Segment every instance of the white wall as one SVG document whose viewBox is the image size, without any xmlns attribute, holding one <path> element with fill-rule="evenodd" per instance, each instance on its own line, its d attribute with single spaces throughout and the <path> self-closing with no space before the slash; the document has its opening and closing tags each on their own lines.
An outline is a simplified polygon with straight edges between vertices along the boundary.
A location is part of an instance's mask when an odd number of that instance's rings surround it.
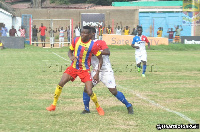
<svg viewBox="0 0 200 132">
<path fill-rule="evenodd" d="M 0 23 L 4 23 L 5 25 L 6 28 L 7 26 L 8 32 L 9 32 L 10 28 L 11 30 L 12 24 L 12 16 L 8 14 L 6 14 L 0 11 Z M 9 33 L 8 34 L 7 32 L 7 36 L 9 36 Z"/>
</svg>

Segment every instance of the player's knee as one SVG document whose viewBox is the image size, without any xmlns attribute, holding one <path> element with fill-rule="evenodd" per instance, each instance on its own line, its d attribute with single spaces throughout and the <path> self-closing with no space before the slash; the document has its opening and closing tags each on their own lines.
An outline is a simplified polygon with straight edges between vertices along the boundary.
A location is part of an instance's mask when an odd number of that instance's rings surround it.
<svg viewBox="0 0 200 132">
<path fill-rule="evenodd" d="M 90 97 L 93 93 L 92 90 L 86 90 L 86 92 Z"/>
<path fill-rule="evenodd" d="M 115 88 L 109 88 L 109 90 L 115 97 L 117 94 L 117 89 Z"/>
</svg>

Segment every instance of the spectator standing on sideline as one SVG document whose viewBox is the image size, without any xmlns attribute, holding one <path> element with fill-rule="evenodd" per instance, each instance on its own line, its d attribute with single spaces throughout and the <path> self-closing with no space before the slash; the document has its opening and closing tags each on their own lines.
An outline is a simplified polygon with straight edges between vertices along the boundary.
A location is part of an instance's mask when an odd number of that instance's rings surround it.
<svg viewBox="0 0 200 132">
<path fill-rule="evenodd" d="M 13 28 L 9 30 L 9 36 L 15 36 L 15 33 L 17 37 L 18 36 L 17 33 L 16 28 L 15 30 L 14 26 L 11 27 Z"/>
<path fill-rule="evenodd" d="M 37 38 L 38 28 L 37 30 L 36 25 L 34 25 L 32 29 L 32 42 L 38 42 L 38 36 Z M 38 46 L 38 43 L 35 44 Z M 34 46 L 34 43 L 33 44 Z"/>
<path fill-rule="evenodd" d="M 173 37 L 175 30 L 174 32 L 172 27 L 170 32 L 169 29 L 170 31 L 170 27 L 167 32 L 168 34 L 169 32 L 169 40 L 168 38 L 169 43 L 173 43 L 173 38 L 175 37 Z"/>
<path fill-rule="evenodd" d="M 137 33 L 137 31 L 134 27 L 133 30 L 131 34 L 131 35 L 135 35 L 136 37 Z"/>
<path fill-rule="evenodd" d="M 102 40 L 102 35 L 105 27 L 103 27 L 103 26 L 99 24 L 98 26 L 99 30 L 98 29 L 99 33 L 99 40 Z M 105 23 L 105 22 L 104 21 L 104 23 Z"/>
<path fill-rule="evenodd" d="M 179 43 L 180 39 L 180 32 L 184 30 L 183 29 L 181 25 L 180 24 L 181 29 L 180 30 L 179 25 L 176 25 L 178 26 L 174 28 L 176 28 L 175 33 L 176 31 L 175 38 L 175 43 Z"/>
<path fill-rule="evenodd" d="M 64 46 L 64 32 L 67 30 L 63 30 L 63 27 L 62 27 L 58 29 L 59 33 L 59 47 L 61 47 L 61 44 L 63 48 Z"/>
<path fill-rule="evenodd" d="M 4 46 L 3 48 L 3 44 L 0 39 L 0 49 L 3 50 Z"/>
<path fill-rule="evenodd" d="M 157 37 L 162 37 L 162 28 L 161 27 L 157 28 L 159 29 L 157 32 Z"/>
<path fill-rule="evenodd" d="M 106 27 L 106 32 L 107 34 L 111 34 L 112 32 L 112 30 L 109 24 L 107 28 Z"/>
<path fill-rule="evenodd" d="M 19 28 L 18 32 L 19 30 L 21 35 L 20 37 L 24 37 L 25 39 L 26 29 L 25 31 L 24 26 L 19 27 Z"/>
<path fill-rule="evenodd" d="M 4 23 L 1 29 L 1 34 L 2 36 L 7 37 L 8 30 L 5 26 L 5 25 Z"/>
<path fill-rule="evenodd" d="M 117 25 L 119 24 L 117 22 L 116 27 L 116 29 L 115 27 L 116 31 L 116 35 L 121 35 L 122 30 L 122 22 L 120 22 L 121 26 L 121 27 Z"/>
<path fill-rule="evenodd" d="M 40 36 L 42 44 L 42 47 L 45 47 L 45 31 L 47 31 L 47 29 L 44 25 L 43 27 L 43 23 L 41 23 L 41 27 L 39 27 L 39 32 L 41 32 Z"/>
<path fill-rule="evenodd" d="M 124 35 L 129 35 L 130 31 L 130 27 L 126 26 L 123 31 L 124 33 Z"/>
<path fill-rule="evenodd" d="M 49 28 L 50 42 L 51 48 L 55 47 L 54 46 L 54 33 L 57 33 L 57 29 L 56 27 L 56 31 L 54 30 L 50 27 Z"/>
<path fill-rule="evenodd" d="M 77 24 L 74 30 L 75 36 L 76 37 L 80 37 L 80 31 L 81 33 L 80 25 L 80 21 L 79 23 L 79 27 Z"/>
<path fill-rule="evenodd" d="M 69 47 L 70 43 L 70 26 L 68 26 L 68 29 L 66 26 L 67 35 L 67 39 L 69 43 L 68 44 Z"/>
</svg>

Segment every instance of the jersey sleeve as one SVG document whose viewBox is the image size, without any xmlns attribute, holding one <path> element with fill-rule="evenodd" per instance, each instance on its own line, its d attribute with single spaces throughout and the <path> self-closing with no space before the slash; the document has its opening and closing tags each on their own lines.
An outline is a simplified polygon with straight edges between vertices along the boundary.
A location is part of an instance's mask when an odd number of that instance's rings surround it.
<svg viewBox="0 0 200 132">
<path fill-rule="evenodd" d="M 134 45 L 136 41 L 134 40 L 136 40 L 134 36 L 132 43 L 132 45 Z"/>
<path fill-rule="evenodd" d="M 102 50 L 109 48 L 108 47 L 105 41 L 99 40 L 95 42 L 101 51 Z"/>
<path fill-rule="evenodd" d="M 146 43 L 149 43 L 149 41 L 147 37 L 145 35 L 145 39 Z"/>
<path fill-rule="evenodd" d="M 91 51 L 95 56 L 99 56 L 101 54 L 100 49 L 97 44 L 98 43 L 94 43 L 94 44 Z"/>
</svg>

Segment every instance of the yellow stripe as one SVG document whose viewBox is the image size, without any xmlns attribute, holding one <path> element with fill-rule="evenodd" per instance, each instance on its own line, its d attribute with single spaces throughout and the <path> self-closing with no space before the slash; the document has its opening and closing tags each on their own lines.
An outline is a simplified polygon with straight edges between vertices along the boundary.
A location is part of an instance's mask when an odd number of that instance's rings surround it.
<svg viewBox="0 0 200 132">
<path fill-rule="evenodd" d="M 87 51 L 85 50 L 84 50 L 82 58 L 82 66 L 83 70 L 86 70 L 85 61 L 86 57 L 88 50 L 91 43 L 91 39 L 87 44 L 81 45 L 83 46 L 88 49 L 87 50 Z M 87 62 L 86 61 L 86 63 L 87 63 Z"/>
<path fill-rule="evenodd" d="M 99 56 L 101 53 L 99 50 L 96 55 L 97 56 Z"/>
<path fill-rule="evenodd" d="M 70 49 L 70 50 L 74 50 L 73 46 L 71 44 Z"/>
<path fill-rule="evenodd" d="M 81 37 L 80 37 L 75 46 L 74 55 L 76 58 L 77 54 L 78 48 L 81 42 Z M 73 68 L 76 68 L 76 64 L 77 60 L 75 60 L 73 64 Z"/>
</svg>

